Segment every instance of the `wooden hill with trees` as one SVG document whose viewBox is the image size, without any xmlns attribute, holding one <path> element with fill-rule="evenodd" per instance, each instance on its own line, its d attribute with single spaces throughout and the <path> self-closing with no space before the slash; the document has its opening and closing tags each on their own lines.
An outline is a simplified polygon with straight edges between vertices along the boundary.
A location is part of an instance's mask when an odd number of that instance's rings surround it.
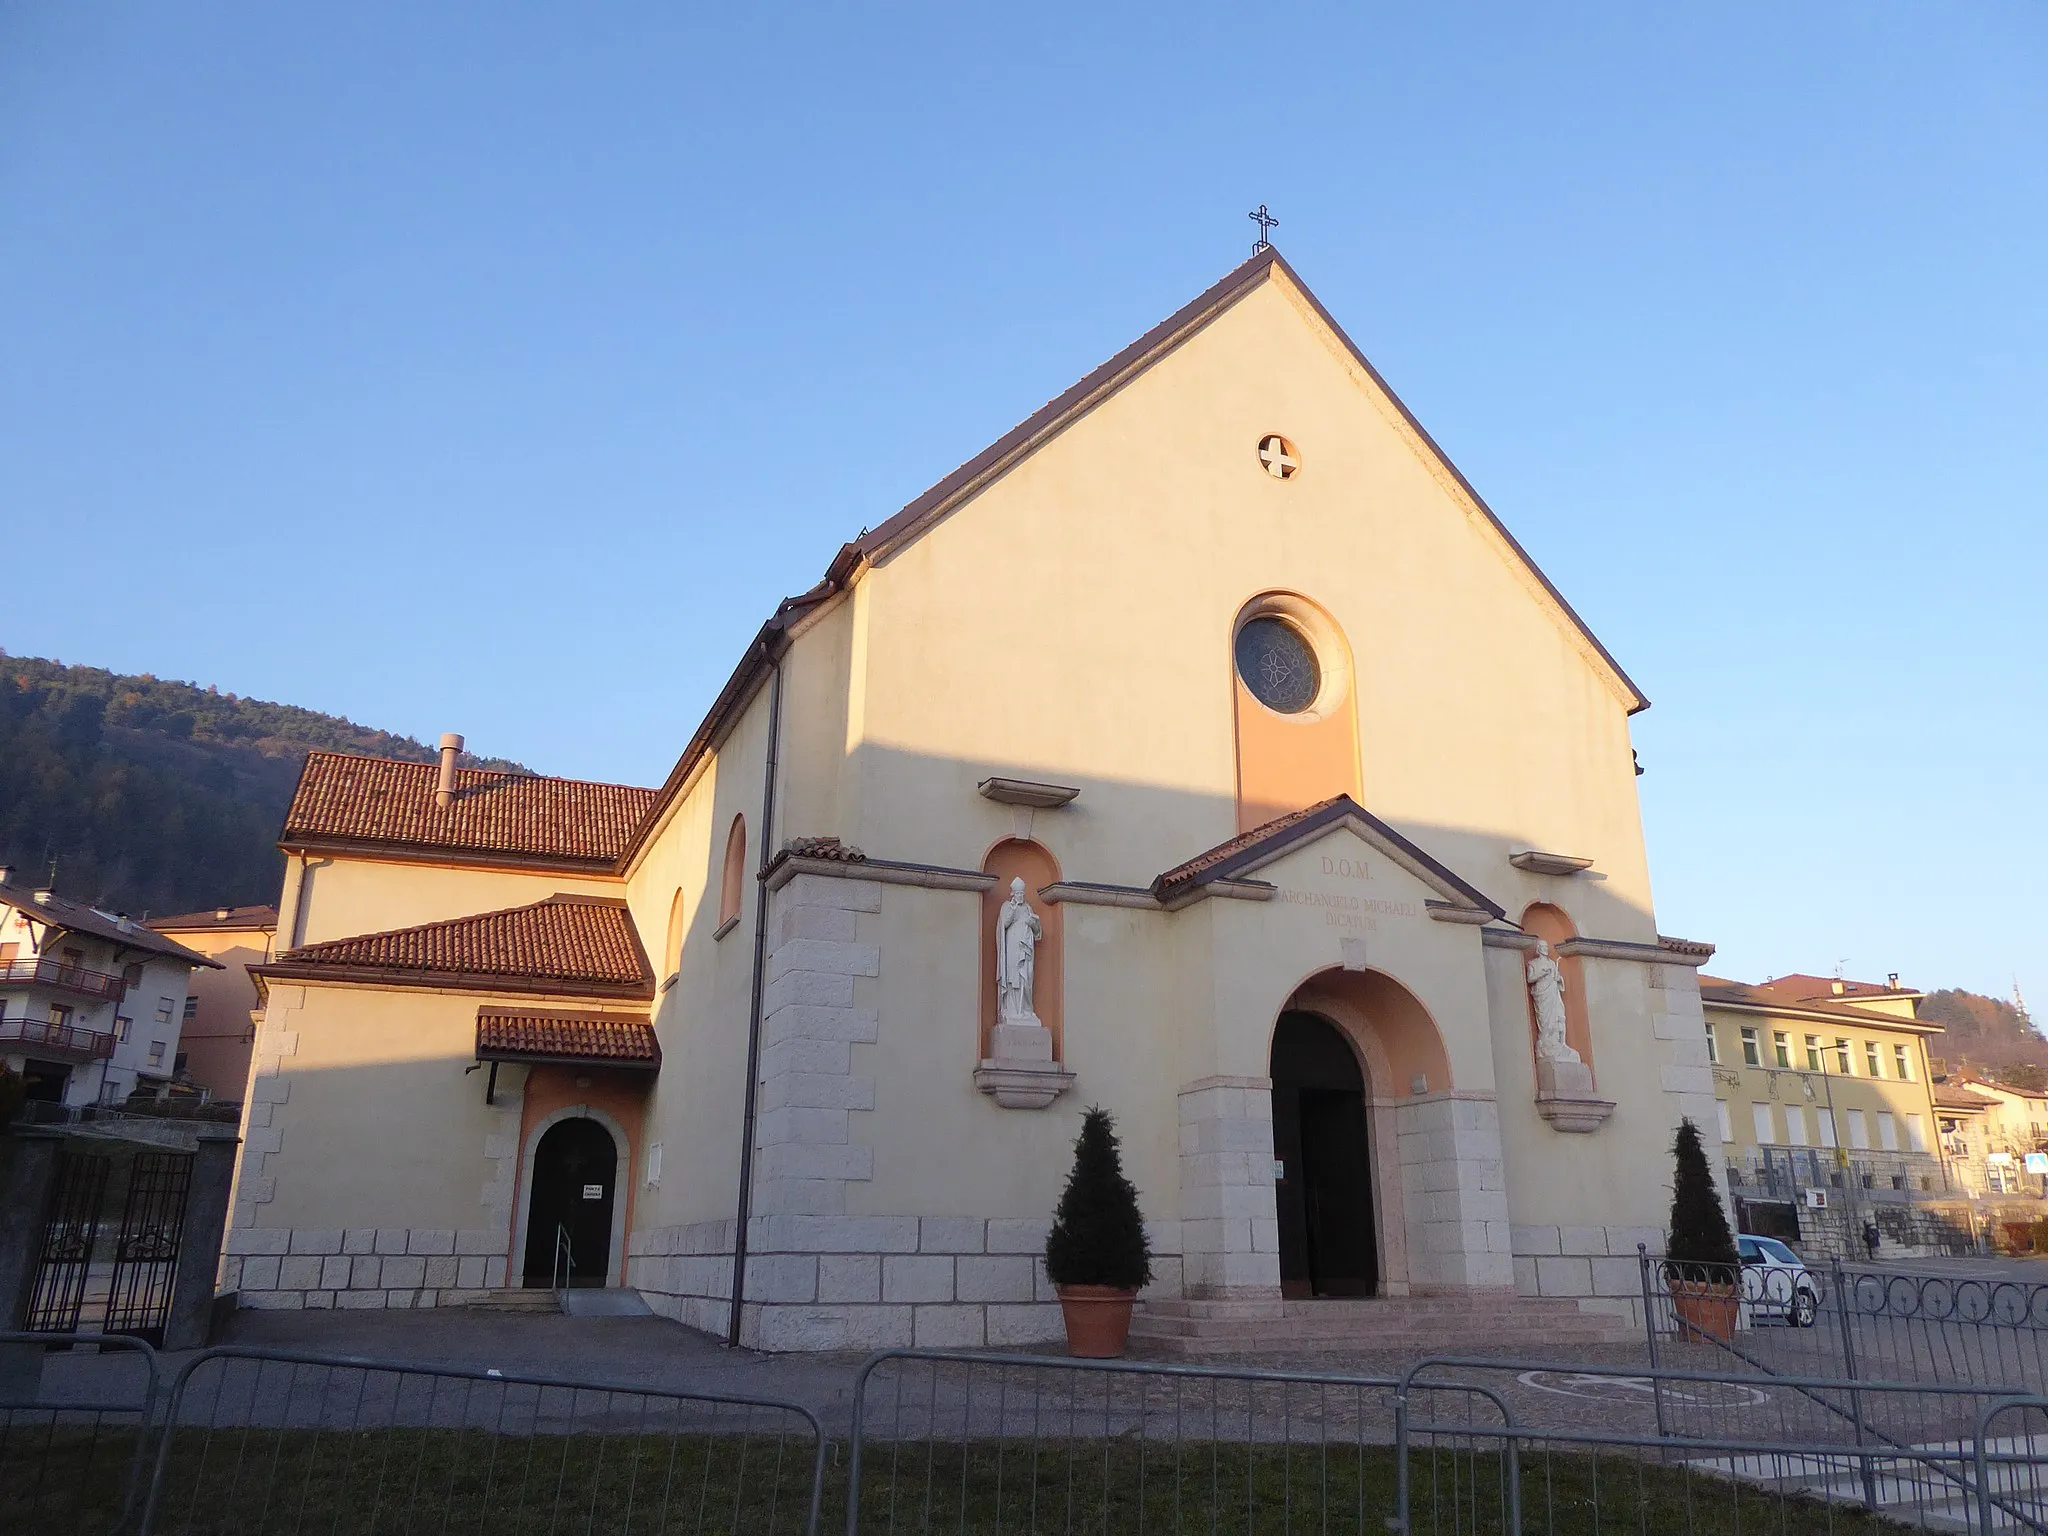
<svg viewBox="0 0 2048 1536">
<path fill-rule="evenodd" d="M 344 718 L 180 682 L 0 653 L 0 862 L 13 866 L 17 882 L 40 886 L 56 866 L 55 887 L 66 896 L 137 915 L 276 901 L 283 866 L 275 845 L 304 757 L 316 749 L 431 762 L 436 752 L 417 740 L 358 725 Z M 504 759 L 470 759 L 467 765 L 525 771 Z"/>
</svg>

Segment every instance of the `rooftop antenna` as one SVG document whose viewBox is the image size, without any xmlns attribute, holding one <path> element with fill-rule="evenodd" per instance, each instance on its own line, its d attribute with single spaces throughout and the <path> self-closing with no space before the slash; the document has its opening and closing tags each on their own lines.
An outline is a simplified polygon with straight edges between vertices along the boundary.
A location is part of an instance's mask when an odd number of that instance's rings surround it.
<svg viewBox="0 0 2048 1536">
<path fill-rule="evenodd" d="M 1846 967 L 1849 962 L 1847 958 L 1837 960 L 1834 971 L 1834 979 L 1841 980 L 1845 978 Z"/>
<path fill-rule="evenodd" d="M 1269 236 L 1270 230 L 1278 226 L 1280 221 L 1270 214 L 1267 205 L 1261 203 L 1255 212 L 1248 213 L 1247 217 L 1259 227 L 1259 235 L 1252 249 L 1252 255 L 1255 257 L 1273 248 Z"/>
</svg>

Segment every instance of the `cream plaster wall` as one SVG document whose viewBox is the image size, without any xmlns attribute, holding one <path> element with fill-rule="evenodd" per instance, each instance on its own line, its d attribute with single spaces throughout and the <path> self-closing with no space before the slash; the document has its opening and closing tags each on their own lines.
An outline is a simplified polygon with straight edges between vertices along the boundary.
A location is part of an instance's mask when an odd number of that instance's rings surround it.
<svg viewBox="0 0 2048 1536">
<path fill-rule="evenodd" d="M 676 982 L 656 998 L 652 1012 L 664 1059 L 647 1108 L 646 1137 L 663 1145 L 661 1186 L 639 1190 L 635 1225 L 648 1230 L 735 1216 L 746 1074 L 746 1047 L 763 823 L 761 803 L 767 740 L 769 690 L 758 691 L 629 871 L 625 892 L 632 917 L 659 971 L 669 963 L 661 954 L 675 893 L 684 893 L 684 943 Z M 738 923 L 717 940 L 719 892 L 728 833 L 735 814 L 747 817 L 747 870 Z"/>
<path fill-rule="evenodd" d="M 491 999 L 477 994 L 294 985 L 272 987 L 257 1045 L 259 1060 L 284 1035 L 290 1048 L 278 1060 L 279 1089 L 252 1095 L 266 1112 L 244 1131 L 248 1152 L 263 1156 L 262 1177 L 274 1183 L 253 1224 L 267 1228 L 393 1228 L 476 1229 L 498 1220 L 485 1195 L 500 1171 L 487 1153 L 486 1137 L 517 1131 L 521 1067 L 500 1068 L 498 1108 L 484 1104 L 486 1068 L 464 1075 L 474 1058 L 477 1009 Z M 532 999 L 504 998 L 506 1006 L 531 1007 Z"/>
<path fill-rule="evenodd" d="M 1136 884 L 1235 831 L 1229 626 L 1247 597 L 1266 589 L 1297 590 L 1330 610 L 1356 658 L 1365 803 L 1515 910 L 1542 887 L 1506 866 L 1505 853 L 1523 844 L 1597 858 L 1600 880 L 1585 882 L 1577 916 L 1585 932 L 1648 941 L 1654 931 L 1623 699 L 1608 675 L 1487 525 L 1466 510 L 1374 389 L 1275 281 L 1265 285 L 863 580 L 867 601 L 854 733 L 862 789 L 855 822 L 841 832 L 871 851 L 953 864 L 994 830 L 972 784 L 990 771 L 1082 784 L 1080 803 L 1040 822 L 1068 878 Z M 1305 468 L 1286 483 L 1263 474 L 1254 452 L 1260 434 L 1282 428 L 1299 444 Z"/>
<path fill-rule="evenodd" d="M 278 948 L 390 930 L 532 904 L 558 893 L 615 897 L 623 893 L 616 878 L 375 860 L 341 855 L 290 856 L 281 898 Z M 658 945 L 662 928 L 658 923 L 651 932 Z"/>
</svg>

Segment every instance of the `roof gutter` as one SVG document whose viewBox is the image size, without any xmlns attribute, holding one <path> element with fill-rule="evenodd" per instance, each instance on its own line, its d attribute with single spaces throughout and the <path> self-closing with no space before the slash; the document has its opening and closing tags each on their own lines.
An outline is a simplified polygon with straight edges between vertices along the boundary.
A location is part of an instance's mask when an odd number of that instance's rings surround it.
<svg viewBox="0 0 2048 1536">
<path fill-rule="evenodd" d="M 747 1064 L 730 1304 L 726 1344 L 737 1348 L 741 1337 L 752 1193 L 765 981 L 766 923 L 770 894 L 766 876 L 776 844 L 774 832 L 784 661 L 789 641 L 783 635 L 780 645 L 766 656 L 770 677 L 769 723 L 762 800 L 761 827 L 747 1048 Z"/>
</svg>

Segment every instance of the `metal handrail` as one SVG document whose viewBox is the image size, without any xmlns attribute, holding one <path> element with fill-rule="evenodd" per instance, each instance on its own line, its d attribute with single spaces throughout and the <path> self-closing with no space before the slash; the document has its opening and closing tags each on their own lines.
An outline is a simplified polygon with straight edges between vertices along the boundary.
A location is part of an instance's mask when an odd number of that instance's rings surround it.
<svg viewBox="0 0 2048 1536">
<path fill-rule="evenodd" d="M 108 1058 L 113 1054 L 117 1041 L 114 1033 L 24 1017 L 0 1019 L 0 1040 L 12 1041 L 80 1054 L 90 1059 Z"/>
<path fill-rule="evenodd" d="M 551 1274 L 551 1289 L 559 1292 L 566 1288 L 566 1282 L 573 1279 L 573 1249 L 565 1223 L 557 1223 L 554 1258 Z"/>
<path fill-rule="evenodd" d="M 120 976 L 91 970 L 51 958 L 14 959 L 0 964 L 0 984 L 31 984 L 51 986 L 102 999 L 123 997 L 126 989 L 125 980 Z"/>
</svg>

